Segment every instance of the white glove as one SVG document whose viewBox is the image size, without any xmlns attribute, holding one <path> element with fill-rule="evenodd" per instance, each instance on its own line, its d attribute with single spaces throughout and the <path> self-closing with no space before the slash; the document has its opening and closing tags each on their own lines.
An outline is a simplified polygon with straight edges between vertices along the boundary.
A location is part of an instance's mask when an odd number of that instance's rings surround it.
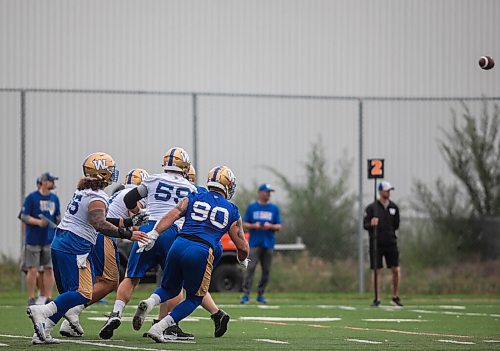
<svg viewBox="0 0 500 351">
<path fill-rule="evenodd" d="M 134 226 L 139 226 L 148 224 L 149 220 L 149 214 L 146 213 L 146 209 L 140 209 L 139 212 L 131 217 L 133 225 Z"/>
<path fill-rule="evenodd" d="M 247 258 L 242 261 L 239 260 L 238 255 L 237 258 L 238 264 L 246 270 L 248 267 L 248 263 L 249 265 L 250 260 L 251 259 Z"/>
<path fill-rule="evenodd" d="M 139 248 L 136 251 L 136 253 L 140 253 L 144 251 L 148 251 L 153 248 L 154 245 L 156 240 L 159 236 L 159 233 L 154 229 L 147 233 L 149 241 L 146 243 L 139 242 L 138 245 Z"/>
</svg>

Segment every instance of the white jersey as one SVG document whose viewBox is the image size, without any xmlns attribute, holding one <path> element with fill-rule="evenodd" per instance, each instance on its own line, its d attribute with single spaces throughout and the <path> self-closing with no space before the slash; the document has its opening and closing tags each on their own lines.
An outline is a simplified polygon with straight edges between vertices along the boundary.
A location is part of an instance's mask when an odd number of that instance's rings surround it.
<svg viewBox="0 0 500 351">
<path fill-rule="evenodd" d="M 167 173 L 157 174 L 151 175 L 144 179 L 138 189 L 141 195 L 147 194 L 147 211 L 150 220 L 158 221 L 179 203 L 179 200 L 196 191 L 196 187 L 192 184 L 180 174 L 169 172 Z M 184 222 L 184 217 L 175 222 L 180 228 Z"/>
<path fill-rule="evenodd" d="M 123 200 L 124 197 L 128 192 L 137 187 L 136 185 L 132 184 L 126 184 L 124 189 L 115 193 L 110 197 L 108 201 L 109 205 L 107 217 L 110 218 L 125 218 L 130 217 L 129 212 Z M 147 200 L 143 199 L 139 201 L 144 209 L 146 206 L 146 201 Z"/>
<path fill-rule="evenodd" d="M 102 201 L 108 208 L 108 195 L 102 190 L 96 190 L 87 189 L 83 190 L 77 190 L 73 195 L 73 197 L 66 210 L 63 218 L 58 227 L 60 229 L 69 231 L 95 245 L 96 241 L 97 233 L 93 226 L 88 221 L 88 207 L 91 202 L 96 201 Z"/>
</svg>

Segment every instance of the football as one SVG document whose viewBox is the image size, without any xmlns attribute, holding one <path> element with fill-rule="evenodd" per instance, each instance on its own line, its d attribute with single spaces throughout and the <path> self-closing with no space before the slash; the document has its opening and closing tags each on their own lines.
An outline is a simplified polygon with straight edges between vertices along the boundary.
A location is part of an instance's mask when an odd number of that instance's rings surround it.
<svg viewBox="0 0 500 351">
<path fill-rule="evenodd" d="M 479 60 L 479 65 L 482 69 L 487 70 L 489 70 L 493 68 L 495 64 L 495 63 L 492 57 L 490 56 L 481 56 Z"/>
</svg>

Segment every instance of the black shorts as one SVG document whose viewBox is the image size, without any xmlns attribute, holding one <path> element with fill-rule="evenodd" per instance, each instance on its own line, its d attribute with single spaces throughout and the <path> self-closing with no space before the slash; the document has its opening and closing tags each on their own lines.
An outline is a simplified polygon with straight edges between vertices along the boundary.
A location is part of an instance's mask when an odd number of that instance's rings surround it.
<svg viewBox="0 0 500 351">
<path fill-rule="evenodd" d="M 385 258 L 386 268 L 397 267 L 399 266 L 399 252 L 398 248 L 396 244 L 390 245 L 385 246 L 379 245 L 377 252 L 377 269 L 383 268 L 383 258 Z M 375 268 L 374 260 L 373 249 L 372 245 L 370 245 L 370 268 L 373 269 Z"/>
</svg>

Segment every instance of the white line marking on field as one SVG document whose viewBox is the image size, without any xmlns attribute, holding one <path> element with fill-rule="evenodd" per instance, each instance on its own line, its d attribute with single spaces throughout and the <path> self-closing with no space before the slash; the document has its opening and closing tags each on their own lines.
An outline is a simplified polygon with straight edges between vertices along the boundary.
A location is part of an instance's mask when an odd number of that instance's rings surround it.
<svg viewBox="0 0 500 351">
<path fill-rule="evenodd" d="M 356 308 L 351 306 L 335 305 L 318 305 L 314 307 L 316 307 L 322 309 L 332 309 L 349 310 L 356 310 Z"/>
<path fill-rule="evenodd" d="M 342 319 L 340 318 L 305 318 L 283 317 L 241 317 L 238 319 L 242 320 L 257 321 L 265 321 L 286 322 L 327 322 L 338 321 Z"/>
<path fill-rule="evenodd" d="M 183 321 L 192 322 L 198 322 L 202 319 L 210 319 L 207 317 L 188 317 L 184 319 L 183 320 Z M 97 321 L 107 321 L 109 317 L 87 317 L 88 320 Z M 122 321 L 131 322 L 133 318 L 132 316 L 123 316 L 121 319 Z M 149 316 L 151 317 L 146 317 L 145 321 L 154 321 L 152 320 L 156 317 Z"/>
<path fill-rule="evenodd" d="M 257 305 L 257 308 L 262 309 L 280 309 L 280 306 L 274 305 Z"/>
<path fill-rule="evenodd" d="M 0 308 L 6 308 L 11 309 L 9 308 L 14 308 L 14 306 L 10 305 L 0 305 Z"/>
<path fill-rule="evenodd" d="M 500 343 L 500 340 L 483 340 L 483 342 L 488 343 Z"/>
<path fill-rule="evenodd" d="M 10 346 L 8 344 L 0 343 L 0 347 L 4 346 L 8 346 L 6 347 Z"/>
<path fill-rule="evenodd" d="M 453 305 L 439 305 L 438 307 L 442 309 L 450 309 L 461 310 L 465 310 L 466 308 L 465 306 Z"/>
<path fill-rule="evenodd" d="M 359 339 L 346 339 L 346 341 L 357 342 L 357 343 L 374 344 L 381 344 L 383 343 L 378 341 L 374 341 Z"/>
<path fill-rule="evenodd" d="M 152 351 L 170 351 L 164 349 L 146 348 L 130 346 L 114 345 L 110 344 L 106 344 L 94 342 L 90 342 L 83 340 L 79 341 L 75 340 L 70 340 L 62 339 L 61 341 L 64 343 L 69 343 L 95 346 L 109 348 L 115 348 L 131 350 Z M 0 337 L 12 338 L 21 339 L 32 339 L 32 337 L 16 335 L 0 334 Z"/>
<path fill-rule="evenodd" d="M 470 312 L 464 313 L 466 312 L 445 311 L 435 311 L 427 310 L 415 309 L 413 309 L 408 311 L 413 312 L 431 314 L 442 314 L 446 315 L 463 316 L 467 316 L 494 317 L 500 317 L 500 314 L 492 314 L 482 313 Z"/>
<path fill-rule="evenodd" d="M 475 343 L 473 342 L 461 341 L 449 340 L 443 339 L 439 339 L 438 342 L 449 343 L 455 344 L 468 345 L 475 345 Z"/>
<path fill-rule="evenodd" d="M 275 340 L 269 339 L 254 339 L 255 341 L 271 343 L 276 344 L 289 344 L 288 342 L 284 341 Z"/>
<path fill-rule="evenodd" d="M 448 334 L 430 333 L 424 332 L 418 332 L 399 330 L 386 329 L 368 328 L 352 327 L 346 326 L 343 328 L 347 329 L 361 331 L 376 331 L 394 333 L 404 334 L 411 335 L 416 335 L 437 336 L 441 336 L 460 338 L 471 338 L 471 336 L 458 335 Z"/>
<path fill-rule="evenodd" d="M 429 320 L 417 319 L 362 319 L 363 321 L 374 322 L 398 322 L 396 323 L 405 322 L 426 322 Z"/>
</svg>

